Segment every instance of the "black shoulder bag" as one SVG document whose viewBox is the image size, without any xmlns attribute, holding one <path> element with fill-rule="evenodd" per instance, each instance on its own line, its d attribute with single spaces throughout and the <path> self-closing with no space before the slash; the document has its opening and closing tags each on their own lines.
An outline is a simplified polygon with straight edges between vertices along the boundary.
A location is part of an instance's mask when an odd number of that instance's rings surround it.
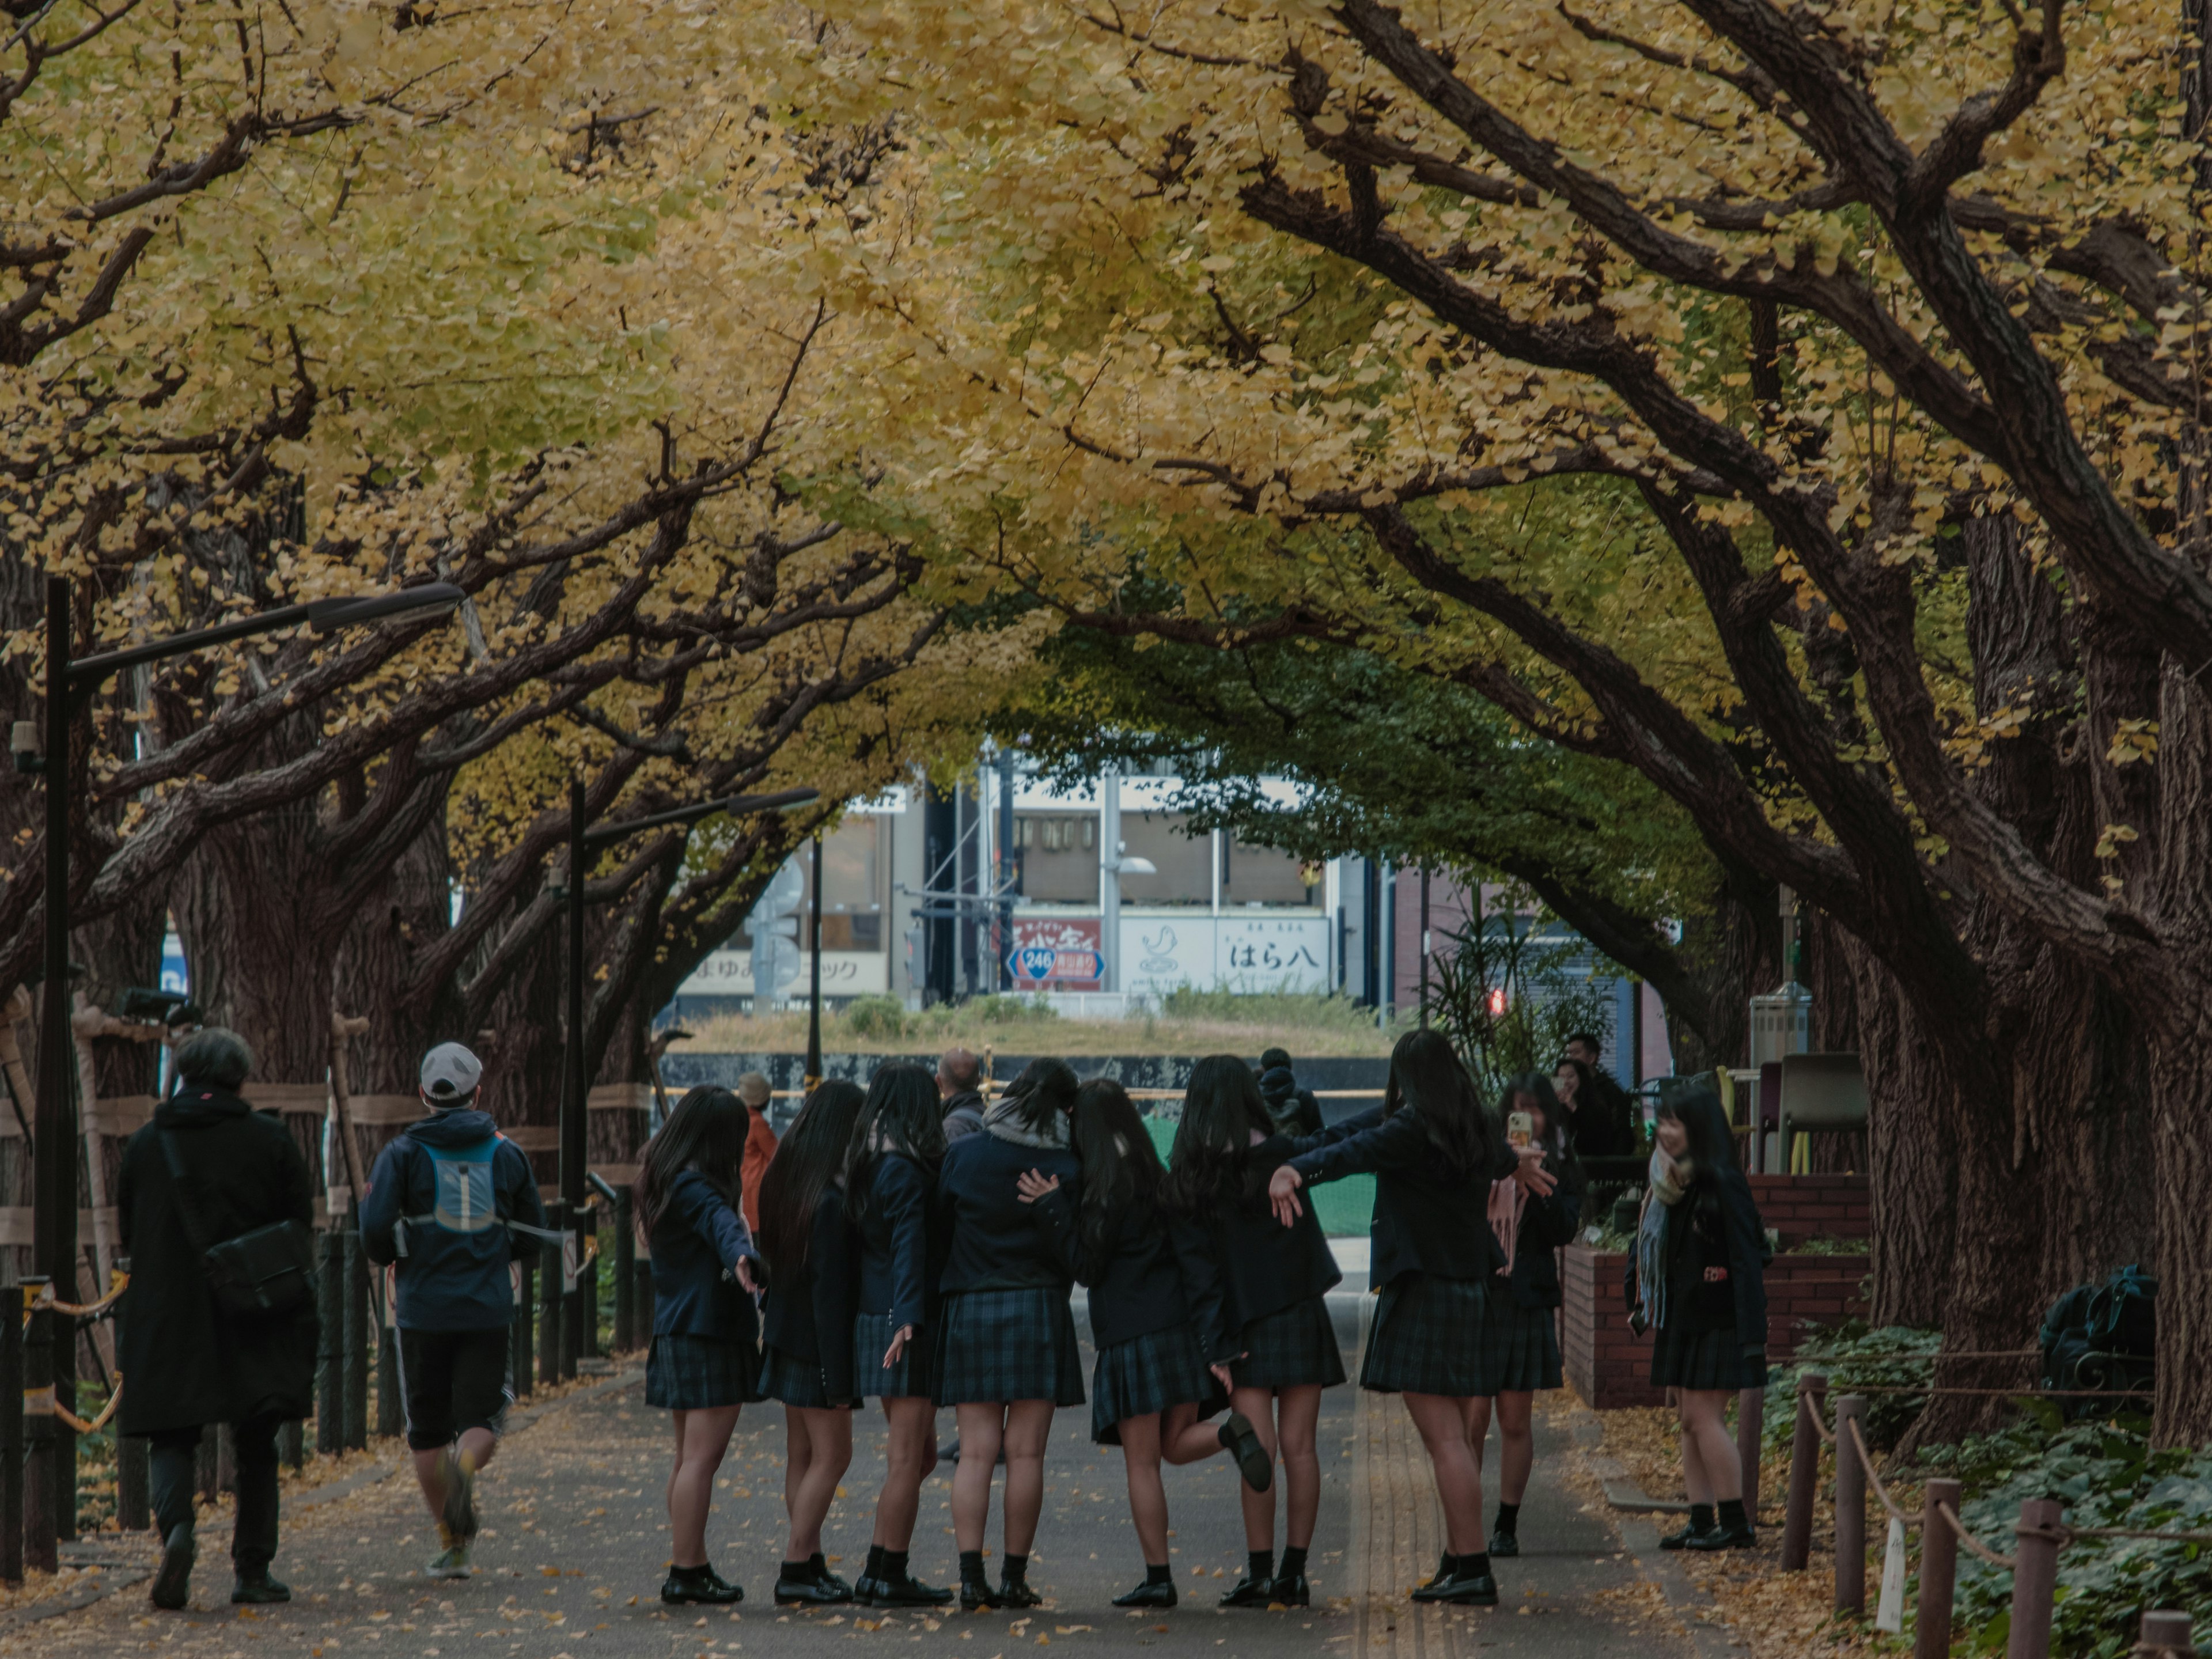
<svg viewBox="0 0 2212 1659">
<path fill-rule="evenodd" d="M 311 1304 L 314 1291 L 310 1231 L 295 1220 L 277 1221 L 210 1246 L 173 1131 L 157 1131 L 176 1196 L 179 1218 L 189 1242 L 200 1256 L 216 1310 L 228 1318 L 246 1322 L 290 1314 Z"/>
</svg>

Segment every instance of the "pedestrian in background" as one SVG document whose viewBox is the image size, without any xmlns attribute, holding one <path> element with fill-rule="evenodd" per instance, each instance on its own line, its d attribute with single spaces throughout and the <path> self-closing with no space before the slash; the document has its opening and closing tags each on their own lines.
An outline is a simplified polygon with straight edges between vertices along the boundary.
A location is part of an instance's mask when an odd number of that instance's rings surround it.
<svg viewBox="0 0 2212 1659">
<path fill-rule="evenodd" d="M 1741 1389 L 1765 1386 L 1767 1317 L 1762 1273 L 1767 1255 L 1763 1226 L 1747 1181 L 1735 1162 L 1733 1134 L 1717 1097 L 1702 1089 L 1660 1103 L 1638 1252 L 1637 1295 L 1656 1333 L 1650 1382 L 1675 1392 L 1691 1519 L 1688 1528 L 1660 1540 L 1665 1548 L 1715 1551 L 1755 1545 L 1755 1528 L 1742 1504 L 1742 1471 L 1734 1439 L 1723 1420 L 1724 1407 Z M 1640 1248 L 1648 1231 L 1656 1249 Z"/>
<path fill-rule="evenodd" d="M 858 1403 L 853 1369 L 854 1267 L 842 1186 L 843 1161 L 866 1096 L 854 1082 L 831 1079 L 812 1091 L 787 1131 L 762 1188 L 759 1241 L 769 1275 L 764 1305 L 762 1395 L 784 1404 L 787 1430 L 784 1493 L 790 1529 L 774 1594 L 777 1605 L 820 1605 L 851 1601 L 854 1587 L 830 1569 L 820 1540 L 824 1520 L 851 1460 L 853 1407 Z"/>
<path fill-rule="evenodd" d="M 757 1399 L 757 1251 L 738 1206 L 751 1113 L 734 1094 L 720 1088 L 702 1085 L 687 1091 L 663 1128 L 647 1142 L 634 1191 L 637 1226 L 650 1249 L 655 1322 L 647 1365 L 646 1404 L 672 1411 L 676 1448 L 665 1494 L 672 1537 L 672 1566 L 659 1594 L 664 1603 L 727 1604 L 743 1601 L 743 1588 L 720 1577 L 709 1562 L 704 1537 L 714 1482 L 744 1402 Z"/>
<path fill-rule="evenodd" d="M 1042 1502 L 1044 1455 L 1054 1408 L 1085 1401 L 1079 1350 L 1069 1302 L 1072 1277 L 1045 1240 L 1019 1186 L 1024 1173 L 1074 1184 L 1080 1171 L 1069 1146 L 1069 1120 L 1079 1087 L 1073 1070 L 1058 1059 L 1034 1060 L 985 1111 L 982 1131 L 954 1142 L 945 1152 L 938 1187 L 951 1231 L 942 1279 L 944 1342 L 939 1399 L 956 1409 L 961 1449 L 952 1491 L 952 1516 L 960 1553 L 960 1601 L 963 1610 L 1037 1605 L 1042 1599 L 1025 1575 Z M 1006 1463 L 1000 1583 L 993 1589 L 981 1565 L 993 1471 L 1003 1448 Z"/>
<path fill-rule="evenodd" d="M 1468 1223 L 1488 1212 L 1493 1181 L 1511 1176 L 1535 1196 L 1549 1195 L 1557 1183 L 1540 1169 L 1540 1149 L 1514 1150 L 1485 1111 L 1462 1064 L 1442 1032 L 1407 1032 L 1395 1047 L 1381 1115 L 1350 1133 L 1319 1137 L 1274 1170 L 1268 1190 L 1278 1218 L 1288 1228 L 1310 1212 L 1298 1196 L 1304 1188 L 1362 1172 L 1376 1176 L 1370 1239 L 1370 1281 L 1381 1291 L 1362 1366 L 1361 1388 L 1375 1393 L 1401 1393 L 1430 1459 L 1446 1524 L 1448 1546 L 1434 1577 L 1413 1593 L 1417 1600 L 1493 1606 L 1498 1598 L 1481 1523 L 1481 1467 L 1468 1437 L 1474 1399 L 1486 1393 L 1482 1341 L 1490 1285 L 1503 1256 L 1489 1228 Z"/>
<path fill-rule="evenodd" d="M 748 1112 L 741 1181 L 742 1193 L 741 1211 L 748 1228 L 757 1234 L 759 1229 L 759 1196 L 763 1179 L 778 1148 L 778 1138 L 768 1117 L 774 1095 L 771 1081 L 762 1073 L 749 1071 L 739 1076 L 736 1093 Z"/>
<path fill-rule="evenodd" d="M 1191 1463 L 1227 1449 L 1236 1455 L 1248 1485 L 1264 1492 L 1272 1480 L 1272 1462 L 1249 1420 L 1233 1411 L 1218 1430 L 1200 1421 L 1224 1403 L 1235 1352 L 1223 1316 L 1220 1279 L 1203 1229 L 1162 1212 L 1157 1200 L 1166 1172 L 1133 1103 L 1120 1083 L 1101 1078 L 1081 1085 L 1073 1116 L 1073 1147 L 1083 1171 L 1079 1200 L 1055 1178 L 1025 1170 L 1018 1182 L 1063 1264 L 1089 1291 L 1089 1314 L 1097 1350 L 1092 1383 L 1092 1441 L 1122 1449 L 1133 1522 L 1146 1569 L 1146 1581 L 1114 1601 L 1117 1607 L 1168 1608 L 1177 1604 L 1169 1548 L 1169 1513 L 1160 1465 Z"/>
<path fill-rule="evenodd" d="M 269 1573 L 278 1544 L 277 1426 L 311 1413 L 318 1328 L 311 1285 L 301 1283 L 298 1304 L 289 1311 L 241 1320 L 219 1310 L 205 1264 L 207 1249 L 275 1226 L 301 1230 L 294 1246 L 304 1255 L 314 1214 L 309 1173 L 295 1139 L 275 1116 L 254 1112 L 237 1093 L 254 1065 L 251 1048 L 232 1031 L 211 1026 L 192 1035 L 175 1049 L 176 1088 L 125 1146 L 116 1199 L 121 1246 L 132 1261 L 132 1274 L 118 1310 L 118 1369 L 130 1382 L 118 1408 L 118 1433 L 150 1439 L 150 1498 L 163 1553 L 150 1589 L 154 1606 L 173 1611 L 186 1606 L 196 1553 L 194 1501 L 198 1454 L 205 1425 L 231 1425 L 237 1500 L 231 1545 L 234 1604 L 287 1602 L 291 1591 Z"/>
<path fill-rule="evenodd" d="M 1315 1439 L 1322 1390 L 1346 1380 L 1326 1295 L 1343 1277 L 1310 1207 L 1288 1229 L 1278 1224 L 1266 1199 L 1268 1177 L 1298 1144 L 1276 1133 L 1250 1068 L 1236 1055 L 1201 1058 L 1192 1072 L 1162 1191 L 1163 1208 L 1205 1229 L 1224 1279 L 1228 1323 L 1234 1331 L 1231 1403 L 1253 1425 L 1271 1462 L 1279 1456 L 1284 1474 L 1285 1547 L 1279 1571 L 1274 1549 L 1274 1492 L 1247 1485 L 1240 1493 L 1249 1551 L 1248 1573 L 1221 1596 L 1224 1607 L 1306 1606 L 1311 1595 L 1305 1569 L 1320 1505 L 1320 1467 Z"/>
<path fill-rule="evenodd" d="M 1501 1443 L 1498 1498 L 1488 1548 L 1492 1558 L 1518 1556 L 1517 1517 L 1534 1463 L 1533 1402 L 1535 1392 L 1562 1387 L 1563 1370 L 1557 1332 L 1557 1314 L 1562 1297 L 1556 1250 L 1571 1239 L 1580 1224 L 1583 1179 L 1548 1081 L 1540 1073 L 1528 1073 L 1509 1081 L 1500 1103 L 1501 1118 L 1510 1127 L 1516 1113 L 1528 1115 L 1530 1143 L 1542 1150 L 1542 1169 L 1559 1183 L 1549 1194 L 1534 1194 L 1512 1176 L 1493 1182 L 1489 1200 L 1488 1219 L 1505 1260 L 1487 1290 L 1482 1350 L 1488 1382 L 1484 1393 L 1470 1401 L 1468 1439 L 1480 1464 L 1493 1413 Z"/>
<path fill-rule="evenodd" d="M 1594 1158 L 1632 1155 L 1635 1150 L 1633 1139 L 1626 1133 L 1625 1120 L 1620 1127 L 1607 1116 L 1591 1066 L 1578 1058 L 1570 1056 L 1560 1059 L 1553 1076 L 1553 1092 L 1560 1108 L 1561 1117 L 1578 1158 Z"/>
<path fill-rule="evenodd" d="M 1260 1091 L 1277 1132 L 1295 1137 L 1320 1133 L 1326 1125 L 1314 1093 L 1297 1085 L 1288 1052 L 1279 1047 L 1270 1047 L 1260 1057 Z"/>
<path fill-rule="evenodd" d="M 508 1404 L 508 1345 L 514 1297 L 510 1264 L 534 1255 L 548 1234 L 531 1161 L 476 1105 L 483 1070 L 478 1058 L 461 1044 L 448 1042 L 430 1048 L 419 1067 L 417 1090 L 428 1115 L 404 1128 L 377 1157 L 359 1208 L 362 1249 L 374 1263 L 396 1266 L 395 1332 L 400 1364 L 406 1433 L 421 1492 L 439 1529 L 442 1548 L 427 1571 L 441 1578 L 466 1578 L 478 1521 L 473 1500 L 474 1476 L 492 1460 Z"/>
<path fill-rule="evenodd" d="M 872 1078 L 845 1160 L 845 1206 L 854 1231 L 858 1271 L 850 1340 L 855 1392 L 879 1398 L 888 1429 L 884 1469 L 866 1567 L 854 1588 L 856 1600 L 869 1606 L 933 1606 L 951 1601 L 951 1591 L 915 1581 L 908 1568 L 921 1483 L 936 1466 L 935 1389 L 939 1332 L 939 1284 L 945 1255 L 945 1231 L 936 1196 L 937 1170 L 946 1153 L 938 1091 L 929 1073 L 915 1064 L 897 1063 L 879 1067 Z"/>
<path fill-rule="evenodd" d="M 1618 1157 L 1633 1155 L 1638 1137 L 1636 1114 L 1629 1094 L 1602 1062 L 1602 1045 L 1600 1037 L 1588 1031 L 1570 1035 L 1564 1046 L 1565 1058 L 1581 1061 L 1589 1073 L 1589 1103 L 1595 1104 L 1607 1127 L 1605 1138 Z"/>
<path fill-rule="evenodd" d="M 981 1130 L 985 1102 L 981 1091 L 981 1066 L 974 1052 L 957 1045 L 942 1054 L 936 1073 L 936 1083 L 942 1101 L 941 1119 L 947 1143 Z"/>
</svg>

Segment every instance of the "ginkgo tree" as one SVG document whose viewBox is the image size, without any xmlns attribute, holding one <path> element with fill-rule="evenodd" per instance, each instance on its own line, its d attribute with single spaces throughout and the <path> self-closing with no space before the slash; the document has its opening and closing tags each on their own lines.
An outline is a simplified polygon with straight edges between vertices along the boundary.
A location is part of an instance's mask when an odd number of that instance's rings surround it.
<svg viewBox="0 0 2212 1659">
<path fill-rule="evenodd" d="M 947 175 L 945 224 L 985 273 L 965 327 L 1002 348 L 916 479 L 944 493 L 939 532 L 1079 619 L 1118 610 L 1130 550 L 1160 560 L 1194 616 L 1232 641 L 1263 610 L 1480 690 L 1537 735 L 1633 766 L 1687 812 L 1712 847 L 1806 896 L 1842 939 L 1873 1093 L 1877 1312 L 1941 1322 L 1954 1351 L 2018 1348 L 2051 1293 L 2087 1273 L 2154 1250 L 2162 1285 L 2157 1432 L 2171 1442 L 2212 1431 L 2212 1404 L 2189 1383 L 2212 1356 L 2212 1243 L 2196 1218 L 2211 1158 L 2203 665 L 2212 660 L 2200 407 L 2201 44 L 2182 13 L 2130 3 L 1779 9 L 1765 0 L 1236 4 L 876 3 L 830 8 L 844 32 L 817 56 L 823 111 L 898 108 L 930 125 Z M 1962 1395 L 1938 1402 L 1929 1431 L 1962 1428 L 1979 1410 Z M 1528 541 L 1531 516 L 1583 520 L 1587 535 Z M 1959 1384 L 2013 1380 L 1958 1361 Z"/>
</svg>

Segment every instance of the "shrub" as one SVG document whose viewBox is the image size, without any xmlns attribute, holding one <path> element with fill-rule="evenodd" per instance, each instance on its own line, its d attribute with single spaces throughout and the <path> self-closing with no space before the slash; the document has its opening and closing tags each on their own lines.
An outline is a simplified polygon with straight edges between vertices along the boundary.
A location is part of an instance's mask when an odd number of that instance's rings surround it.
<svg viewBox="0 0 2212 1659">
<path fill-rule="evenodd" d="M 1830 1397 L 1853 1391 L 1853 1385 L 1907 1386 L 1928 1383 L 1934 1369 L 1929 1360 L 1941 1344 L 1940 1331 L 1899 1326 L 1870 1328 L 1856 1319 L 1805 1334 L 1789 1364 L 1771 1367 L 1765 1406 L 1764 1432 L 1770 1449 L 1787 1445 L 1794 1425 L 1798 1378 L 1808 1370 L 1827 1375 Z M 1925 1404 L 1924 1395 L 1879 1393 L 1868 1395 L 1863 1426 L 1871 1449 L 1892 1447 Z"/>
<path fill-rule="evenodd" d="M 905 1035 L 908 1025 L 905 1008 L 897 999 L 885 994 L 855 998 L 846 1006 L 842 1017 L 847 1030 L 854 1036 L 865 1038 L 896 1039 Z"/>
</svg>

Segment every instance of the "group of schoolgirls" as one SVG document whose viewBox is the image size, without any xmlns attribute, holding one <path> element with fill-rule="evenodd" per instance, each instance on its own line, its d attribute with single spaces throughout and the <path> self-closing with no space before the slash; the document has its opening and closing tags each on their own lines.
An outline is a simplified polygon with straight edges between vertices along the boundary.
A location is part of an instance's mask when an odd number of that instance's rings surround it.
<svg viewBox="0 0 2212 1659">
<path fill-rule="evenodd" d="M 1370 1279 L 1380 1295 L 1359 1380 L 1367 1389 L 1401 1393 L 1435 1468 L 1449 1548 L 1416 1600 L 1494 1603 L 1490 1555 L 1517 1553 L 1515 1522 L 1530 1468 L 1532 1395 L 1560 1383 L 1554 1250 L 1577 1227 L 1581 1180 L 1547 1079 L 1517 1078 L 1493 1118 L 1446 1038 L 1425 1030 L 1401 1039 L 1382 1107 L 1312 1134 L 1280 1133 L 1248 1064 L 1225 1054 L 1198 1062 L 1164 1165 L 1126 1091 L 1040 1060 L 984 1109 L 981 1130 L 946 1142 L 936 1082 L 921 1066 L 888 1065 L 867 1085 L 828 1081 L 809 1094 L 767 1170 L 754 1237 L 734 1206 L 748 1115 L 726 1091 L 694 1089 L 648 1146 L 637 1185 L 638 1225 L 650 1249 L 656 1297 L 647 1402 L 673 1410 L 677 1452 L 667 1489 L 673 1549 L 664 1601 L 715 1603 L 743 1598 L 708 1563 L 704 1537 L 713 1484 L 742 1403 L 775 1399 L 786 1407 L 788 1540 L 774 1593 L 779 1605 L 1035 1607 L 1026 1571 L 1042 1504 L 1044 1455 L 1055 1409 L 1085 1401 L 1070 1288 L 1085 1285 L 1097 1356 L 1090 1390 L 1094 1442 L 1121 1446 L 1146 1577 L 1115 1605 L 1160 1609 L 1176 1605 L 1162 1467 L 1228 1452 L 1238 1468 L 1250 1567 L 1221 1599 L 1225 1607 L 1304 1606 L 1321 1481 L 1316 1435 L 1322 1390 L 1346 1380 L 1326 1295 L 1342 1276 L 1301 1189 L 1361 1172 L 1376 1176 Z M 821 1528 L 851 1458 L 852 1411 L 870 1396 L 881 1402 L 888 1441 L 866 1568 L 851 1584 L 828 1567 Z M 957 1592 L 915 1581 L 908 1557 L 922 1483 L 936 1467 L 938 1407 L 954 1408 L 959 1443 L 951 1501 L 961 1566 Z M 1717 1370 L 1711 1344 L 1674 1328 L 1711 1297 L 1660 1297 L 1661 1350 L 1678 1364 Z M 1481 1449 L 1493 1412 L 1502 1429 L 1504 1496 L 1490 1539 L 1481 1534 Z M 1663 1215 L 1708 1216 L 1689 1196 L 1731 1170 L 1703 1147 L 1681 1153 L 1682 1196 Z M 984 1540 L 995 1466 L 1005 1466 L 1000 1582 L 985 1576 Z M 1699 1473 L 1717 1496 L 1731 1483 L 1701 1434 Z M 1276 1557 L 1274 1468 L 1283 1470 L 1285 1548 Z"/>
</svg>

